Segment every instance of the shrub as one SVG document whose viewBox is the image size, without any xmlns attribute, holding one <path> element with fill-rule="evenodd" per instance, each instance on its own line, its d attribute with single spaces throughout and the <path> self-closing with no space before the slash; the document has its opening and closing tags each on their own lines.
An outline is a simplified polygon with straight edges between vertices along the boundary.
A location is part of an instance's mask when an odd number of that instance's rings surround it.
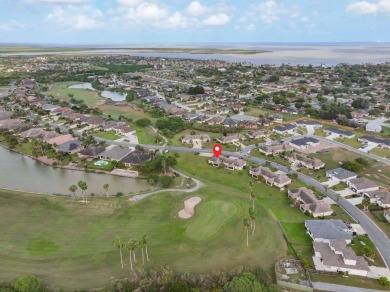
<svg viewBox="0 0 390 292">
<path fill-rule="evenodd" d="M 14 285 L 14 289 L 18 292 L 38 292 L 43 290 L 42 287 L 42 279 L 35 277 L 37 276 L 32 275 L 28 275 L 20 278 L 16 281 Z"/>
<path fill-rule="evenodd" d="M 117 197 L 121 197 L 125 195 L 121 192 L 117 192 L 115 196 Z"/>
</svg>

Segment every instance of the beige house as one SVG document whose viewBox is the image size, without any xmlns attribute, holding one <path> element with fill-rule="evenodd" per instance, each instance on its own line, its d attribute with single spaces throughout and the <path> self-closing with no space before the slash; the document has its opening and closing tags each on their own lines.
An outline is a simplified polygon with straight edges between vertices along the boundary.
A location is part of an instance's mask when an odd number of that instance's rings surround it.
<svg viewBox="0 0 390 292">
<path fill-rule="evenodd" d="M 260 152 L 265 154 L 266 155 L 276 155 L 283 152 L 288 152 L 293 150 L 293 148 L 287 143 L 279 143 L 281 144 L 267 145 L 262 145 L 258 148 Z"/>
<path fill-rule="evenodd" d="M 306 168 L 310 169 L 314 169 L 316 170 L 325 167 L 325 163 L 320 160 L 316 158 L 310 158 L 305 155 L 306 154 L 296 153 L 292 153 L 292 154 L 288 156 L 288 158 L 289 162 L 293 163 L 297 163 L 301 165 Z"/>
<path fill-rule="evenodd" d="M 318 200 L 315 196 L 312 190 L 302 187 L 303 188 L 292 189 L 288 190 L 288 197 L 292 198 L 295 202 L 299 204 L 299 207 L 302 212 L 306 212 L 310 214 L 314 217 L 325 216 L 330 216 L 333 212 L 329 205 L 323 202 Z"/>
<path fill-rule="evenodd" d="M 218 167 L 222 164 L 226 166 L 227 169 L 234 170 L 243 170 L 247 163 L 245 160 L 239 159 L 235 157 L 227 157 L 221 156 L 218 158 L 215 156 L 208 160 L 208 163 L 214 166 Z"/>
<path fill-rule="evenodd" d="M 198 135 L 187 135 L 183 137 L 182 136 L 181 142 L 183 143 L 192 144 L 194 142 L 206 142 L 211 141 L 211 139 L 209 135 L 205 134 L 200 134 Z"/>
<path fill-rule="evenodd" d="M 269 168 L 260 166 L 261 167 L 252 167 L 249 171 L 249 173 L 252 177 L 257 179 L 260 176 L 264 178 L 267 184 L 281 188 L 291 183 L 292 181 L 285 173 L 279 172 L 272 172 Z"/>
<path fill-rule="evenodd" d="M 246 137 L 244 135 L 240 134 L 233 134 L 235 135 L 223 136 L 217 139 L 217 141 L 223 144 L 237 142 L 242 140 L 246 140 Z"/>
</svg>

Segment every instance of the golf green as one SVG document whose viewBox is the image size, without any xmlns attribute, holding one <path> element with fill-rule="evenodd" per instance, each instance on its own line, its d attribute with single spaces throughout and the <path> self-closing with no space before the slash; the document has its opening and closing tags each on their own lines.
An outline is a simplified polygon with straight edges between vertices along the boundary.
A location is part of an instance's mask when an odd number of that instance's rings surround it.
<svg viewBox="0 0 390 292">
<path fill-rule="evenodd" d="M 193 221 L 189 224 L 186 230 L 186 235 L 191 239 L 200 241 L 201 240 L 207 240 L 214 236 L 221 228 L 227 221 L 235 215 L 237 211 L 237 207 L 233 204 L 229 202 L 225 201 L 215 200 L 216 201 L 205 202 L 197 209 L 197 213 L 194 217 Z"/>
</svg>

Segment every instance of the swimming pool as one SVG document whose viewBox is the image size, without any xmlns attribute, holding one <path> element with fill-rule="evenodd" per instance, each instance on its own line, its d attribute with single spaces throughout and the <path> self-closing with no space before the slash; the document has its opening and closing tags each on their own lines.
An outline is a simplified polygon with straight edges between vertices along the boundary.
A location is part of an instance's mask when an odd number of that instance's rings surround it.
<svg viewBox="0 0 390 292">
<path fill-rule="evenodd" d="M 97 161 L 93 164 L 96 166 L 104 166 L 108 164 L 108 163 L 109 162 L 100 160 L 98 161 Z"/>
</svg>

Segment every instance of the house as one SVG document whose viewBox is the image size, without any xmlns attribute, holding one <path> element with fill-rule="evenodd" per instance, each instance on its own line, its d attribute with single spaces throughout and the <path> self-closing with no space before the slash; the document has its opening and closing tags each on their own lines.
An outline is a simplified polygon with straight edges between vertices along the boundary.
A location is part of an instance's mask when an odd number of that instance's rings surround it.
<svg viewBox="0 0 390 292">
<path fill-rule="evenodd" d="M 389 223 L 390 221 L 390 209 L 385 209 L 384 212 L 384 216 Z"/>
<path fill-rule="evenodd" d="M 197 135 L 187 135 L 181 138 L 181 142 L 184 143 L 191 144 L 195 142 L 207 142 L 211 141 L 211 139 L 209 135 L 205 134 L 201 134 Z"/>
<path fill-rule="evenodd" d="M 373 136 L 365 135 L 364 135 L 359 138 L 358 137 L 358 141 L 364 144 L 370 144 L 368 143 L 374 144 L 378 144 L 381 148 L 390 149 L 390 139 L 380 139 Z"/>
<path fill-rule="evenodd" d="M 312 190 L 302 187 L 303 188 L 292 189 L 288 190 L 288 196 L 294 200 L 295 202 L 299 204 L 300 210 L 304 213 L 310 213 L 313 217 L 326 216 L 330 216 L 333 212 L 329 205 L 325 203 L 318 200 L 315 196 Z"/>
<path fill-rule="evenodd" d="M 242 127 L 246 129 L 257 129 L 258 125 L 257 122 L 253 121 L 240 121 L 239 124 L 240 127 Z"/>
<path fill-rule="evenodd" d="M 333 135 L 332 134 L 336 135 L 341 138 L 347 138 L 349 139 L 354 137 L 355 135 L 356 134 L 350 131 L 346 131 L 339 129 L 335 127 L 330 127 L 325 129 L 324 128 L 324 132 L 329 135 Z"/>
<path fill-rule="evenodd" d="M 282 112 L 285 112 L 291 114 L 298 114 L 299 111 L 298 110 L 295 106 L 291 106 L 289 107 L 283 108 Z"/>
<path fill-rule="evenodd" d="M 54 145 L 60 145 L 66 143 L 66 142 L 74 140 L 73 136 L 71 134 L 68 134 L 64 135 L 60 135 L 50 139 L 46 141 L 49 144 Z"/>
<path fill-rule="evenodd" d="M 221 124 L 224 120 L 226 118 L 224 118 L 220 116 L 216 116 L 214 117 L 213 117 L 205 123 L 207 123 L 209 125 L 217 125 Z"/>
<path fill-rule="evenodd" d="M 374 191 L 379 190 L 379 185 L 378 185 L 372 181 L 366 178 L 357 178 L 347 181 L 347 185 L 351 188 L 350 189 L 359 194 L 362 194 L 366 192 Z"/>
<path fill-rule="evenodd" d="M 281 122 L 279 123 L 283 122 L 283 116 L 282 116 L 278 114 L 271 114 L 267 117 L 270 119 L 274 121 L 275 122 Z"/>
<path fill-rule="evenodd" d="M 264 126 L 269 126 L 273 124 L 273 123 L 270 119 L 266 118 L 259 118 L 257 121 L 258 124 Z"/>
<path fill-rule="evenodd" d="M 338 168 L 336 169 L 330 170 L 326 172 L 326 176 L 336 182 L 346 182 L 349 180 L 357 178 L 357 174 L 355 173 L 342 168 Z"/>
<path fill-rule="evenodd" d="M 309 169 L 313 169 L 316 170 L 325 167 L 325 163 L 322 161 L 316 158 L 310 158 L 305 155 L 306 154 L 296 153 L 292 153 L 292 154 L 288 156 L 288 161 L 292 163 L 297 163 L 297 164 Z"/>
<path fill-rule="evenodd" d="M 225 165 L 227 169 L 234 170 L 244 170 L 242 169 L 246 166 L 247 162 L 244 160 L 233 157 L 228 157 L 221 156 L 218 158 L 215 156 L 208 160 L 208 163 L 214 166 L 219 167 L 221 164 Z"/>
<path fill-rule="evenodd" d="M 216 140 L 222 144 L 231 143 L 237 142 L 242 140 L 246 140 L 246 137 L 244 135 L 240 134 L 235 134 L 233 135 L 225 136 L 221 136 L 221 137 Z"/>
<path fill-rule="evenodd" d="M 46 142 L 51 139 L 56 137 L 60 136 L 59 134 L 54 131 L 46 131 L 40 128 L 32 128 L 30 129 L 25 131 L 21 133 L 20 134 L 21 137 L 25 138 L 34 139 L 38 139 Z"/>
<path fill-rule="evenodd" d="M 128 167 L 130 167 L 134 166 L 139 165 L 149 160 L 152 157 L 148 154 L 137 150 L 135 150 L 120 160 Z"/>
<path fill-rule="evenodd" d="M 298 120 L 300 121 L 296 121 L 295 124 L 299 127 L 313 126 L 315 128 L 321 128 L 323 125 L 320 123 L 316 121 L 306 120 Z"/>
<path fill-rule="evenodd" d="M 269 145 L 263 144 L 265 145 L 260 145 L 259 150 L 261 152 L 265 154 L 266 155 L 276 155 L 283 152 L 288 152 L 293 150 L 293 148 L 287 143 L 278 143 L 280 144 Z"/>
<path fill-rule="evenodd" d="M 251 167 L 249 171 L 249 174 L 254 178 L 258 179 L 259 175 L 265 179 L 266 183 L 272 186 L 274 185 L 280 188 L 281 188 L 291 183 L 292 181 L 287 175 L 281 172 L 272 172 L 269 168 L 260 166 L 261 167 Z"/>
<path fill-rule="evenodd" d="M 381 207 L 386 209 L 390 208 L 390 196 L 388 192 L 385 194 L 377 195 L 377 205 Z"/>
<path fill-rule="evenodd" d="M 296 126 L 292 124 L 287 124 L 285 125 L 278 126 L 274 128 L 273 127 L 273 131 L 279 134 L 294 134 L 294 130 L 296 129 Z"/>
<path fill-rule="evenodd" d="M 223 125 L 226 127 L 235 127 L 237 126 L 237 122 L 234 120 L 230 118 L 225 118 L 224 122 L 223 120 Z"/>
<path fill-rule="evenodd" d="M 382 126 L 378 124 L 374 123 L 367 123 L 366 126 L 366 131 L 375 132 L 380 133 L 382 130 Z"/>
<path fill-rule="evenodd" d="M 386 208 L 390 207 L 390 205 L 389 206 L 386 205 L 387 201 L 390 204 L 390 193 L 388 190 L 380 189 L 379 190 L 373 191 L 368 191 L 363 193 L 363 197 L 369 199 L 371 203 L 375 203 L 378 204 L 378 199 L 381 203 L 380 204 Z"/>
<path fill-rule="evenodd" d="M 60 108 L 60 106 L 55 105 L 46 103 L 47 104 L 43 104 L 41 107 L 43 110 L 47 111 L 51 111 L 55 109 Z"/>
<path fill-rule="evenodd" d="M 306 149 L 310 146 L 315 147 L 319 145 L 320 141 L 312 137 L 302 137 L 304 138 L 295 139 L 290 141 L 289 144 L 294 147 L 301 149 Z"/>
<path fill-rule="evenodd" d="M 362 256 L 357 256 L 351 247 L 347 247 L 345 241 L 338 239 L 332 239 L 327 242 L 313 242 L 314 254 L 313 259 L 315 266 L 316 270 L 319 270 L 333 272 L 348 272 L 350 275 L 367 276 L 370 270 L 368 264 Z"/>
<path fill-rule="evenodd" d="M 131 136 L 135 134 L 136 132 L 135 130 L 127 125 L 123 124 L 121 124 L 116 126 L 112 129 L 118 134 L 120 134 L 126 136 Z"/>
<path fill-rule="evenodd" d="M 56 145 L 56 150 L 59 151 L 66 152 L 70 154 L 78 153 L 84 149 L 84 147 L 80 141 L 76 139 L 74 139 L 61 144 L 57 146 Z"/>
<path fill-rule="evenodd" d="M 248 137 L 252 139 L 256 139 L 268 137 L 268 131 L 264 130 L 259 130 L 255 131 L 251 130 L 246 133 Z"/>
<path fill-rule="evenodd" d="M 91 145 L 93 146 L 89 146 L 83 150 L 80 154 L 81 156 L 86 158 L 91 157 L 98 157 L 98 155 L 106 150 L 105 147 L 101 146 L 95 146 Z"/>
<path fill-rule="evenodd" d="M 183 115 L 183 120 L 187 121 L 191 121 L 197 119 L 199 116 L 199 114 L 197 114 L 187 113 Z"/>
<path fill-rule="evenodd" d="M 132 152 L 131 151 L 129 148 L 122 148 L 118 146 L 113 146 L 115 147 L 110 147 L 106 149 L 106 150 L 99 154 L 99 159 L 114 160 L 119 161 Z"/>
<path fill-rule="evenodd" d="M 218 114 L 228 114 L 230 110 L 230 109 L 226 107 L 223 107 L 216 110 L 217 115 Z"/>
<path fill-rule="evenodd" d="M 305 220 L 305 225 L 307 232 L 313 240 L 315 242 L 327 242 L 332 239 L 340 239 L 344 240 L 347 244 L 351 243 L 352 239 L 352 234 L 353 230 L 345 224 L 342 220 L 338 219 L 329 219 L 325 220 Z"/>
</svg>

